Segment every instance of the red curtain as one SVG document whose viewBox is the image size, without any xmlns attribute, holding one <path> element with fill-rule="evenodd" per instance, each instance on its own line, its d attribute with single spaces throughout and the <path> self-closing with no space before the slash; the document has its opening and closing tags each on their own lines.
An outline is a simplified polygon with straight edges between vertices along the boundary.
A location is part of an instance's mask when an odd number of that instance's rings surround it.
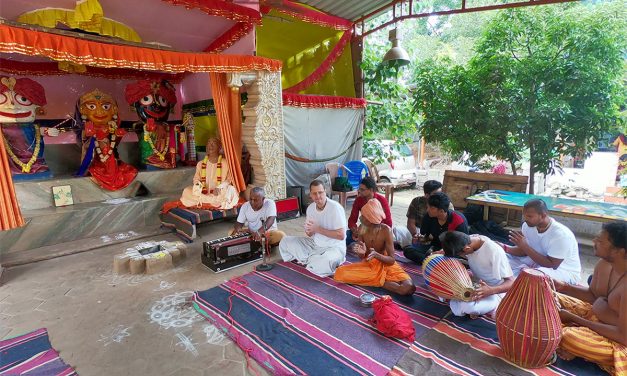
<svg viewBox="0 0 627 376">
<path fill-rule="evenodd" d="M 219 129 L 225 154 L 233 180 L 233 184 L 239 192 L 246 190 L 246 184 L 241 169 L 241 157 L 242 153 L 241 140 L 242 128 L 241 105 L 239 90 L 233 90 L 227 86 L 226 73 L 211 73 L 210 76 L 211 86 Z"/>
<path fill-rule="evenodd" d="M 18 203 L 7 158 L 7 153 L 5 149 L 4 136 L 0 130 L 0 216 L 0 230 L 8 230 L 23 226 L 25 224 Z"/>
</svg>

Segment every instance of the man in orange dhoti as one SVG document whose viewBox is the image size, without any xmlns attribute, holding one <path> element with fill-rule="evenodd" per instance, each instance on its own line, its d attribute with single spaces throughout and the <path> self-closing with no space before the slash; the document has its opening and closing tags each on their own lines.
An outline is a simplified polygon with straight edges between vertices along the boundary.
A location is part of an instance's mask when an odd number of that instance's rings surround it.
<svg viewBox="0 0 627 376">
<path fill-rule="evenodd" d="M 563 324 L 568 325 L 563 328 L 562 337 L 557 354 L 564 359 L 571 359 L 577 356 L 596 363 L 605 370 L 614 375 L 627 375 L 627 277 L 627 222 L 613 222 L 604 224 L 601 232 L 594 240 L 595 255 L 601 258 L 595 267 L 589 288 L 570 284 L 554 280 L 561 306 L 560 315 Z"/>
<path fill-rule="evenodd" d="M 358 241 L 352 244 L 353 251 L 365 260 L 358 263 L 337 267 L 334 277 L 335 281 L 365 286 L 381 287 L 401 295 L 412 295 L 415 291 L 415 287 L 410 277 L 396 262 L 394 258 L 393 235 L 391 228 L 382 222 L 385 217 L 384 211 L 378 200 L 371 198 L 361 209 L 361 214 Z"/>
</svg>

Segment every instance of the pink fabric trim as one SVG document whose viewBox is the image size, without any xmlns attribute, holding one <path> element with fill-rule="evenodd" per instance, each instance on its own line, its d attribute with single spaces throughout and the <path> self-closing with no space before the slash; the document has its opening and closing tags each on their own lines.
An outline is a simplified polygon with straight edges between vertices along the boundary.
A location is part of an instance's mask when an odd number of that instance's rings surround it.
<svg viewBox="0 0 627 376">
<path fill-rule="evenodd" d="M 223 17 L 238 22 L 245 22 L 257 24 L 261 24 L 261 16 L 260 12 L 254 9 L 220 0 L 161 0 L 176 6 L 183 6 L 188 9 L 198 9 L 212 16 Z"/>
<path fill-rule="evenodd" d="M 253 28 L 255 24 L 243 22 L 239 22 L 225 32 L 213 41 L 203 52 L 215 53 L 219 53 L 225 50 L 231 46 L 236 42 L 249 33 Z"/>
</svg>

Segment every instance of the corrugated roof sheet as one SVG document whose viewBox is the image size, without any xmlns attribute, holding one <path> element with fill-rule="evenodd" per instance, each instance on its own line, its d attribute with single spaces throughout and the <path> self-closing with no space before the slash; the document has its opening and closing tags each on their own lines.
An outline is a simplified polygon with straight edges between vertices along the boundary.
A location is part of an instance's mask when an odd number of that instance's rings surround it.
<svg viewBox="0 0 627 376">
<path fill-rule="evenodd" d="M 326 13 L 353 21 L 382 7 L 393 2 L 393 0 L 297 0 L 300 2 L 316 8 Z"/>
</svg>

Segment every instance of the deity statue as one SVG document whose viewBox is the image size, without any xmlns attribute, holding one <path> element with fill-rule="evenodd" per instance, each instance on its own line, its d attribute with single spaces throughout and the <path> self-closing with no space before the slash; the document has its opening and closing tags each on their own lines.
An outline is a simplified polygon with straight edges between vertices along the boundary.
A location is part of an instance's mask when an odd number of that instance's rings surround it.
<svg viewBox="0 0 627 376">
<path fill-rule="evenodd" d="M 193 179 L 193 185 L 185 188 L 180 199 L 184 206 L 191 207 L 218 209 L 224 210 L 232 208 L 237 205 L 239 198 L 238 192 L 232 183 L 233 179 L 227 161 L 221 152 L 221 141 L 216 137 L 210 137 L 207 142 L 206 147 L 206 156 L 201 161 L 197 163 L 195 175 Z"/>
<path fill-rule="evenodd" d="M 46 104 L 45 89 L 38 83 L 31 79 L 0 76 L 0 128 L 3 134 L 3 138 L 8 155 L 8 161 L 14 180 L 22 180 L 48 178 L 52 176 L 44 159 L 44 135 L 55 136 L 59 135 L 58 128 L 46 128 L 38 126 L 34 122 L 38 108 Z"/>
<path fill-rule="evenodd" d="M 112 96 L 96 89 L 81 96 L 77 105 L 82 123 L 82 161 L 77 176 L 84 176 L 88 171 L 93 181 L 102 188 L 113 191 L 121 189 L 129 185 L 137 175 L 137 169 L 133 166 L 118 160 L 117 147 L 126 131 L 119 127 L 118 106 Z"/>
<path fill-rule="evenodd" d="M 172 84 L 165 80 L 157 81 L 142 80 L 126 86 L 125 95 L 127 102 L 134 107 L 143 125 L 143 136 L 140 140 L 141 158 L 143 164 L 150 168 L 171 169 L 176 167 L 176 146 L 177 142 L 176 131 L 176 126 L 167 123 L 170 111 L 177 102 L 175 90 Z"/>
</svg>

